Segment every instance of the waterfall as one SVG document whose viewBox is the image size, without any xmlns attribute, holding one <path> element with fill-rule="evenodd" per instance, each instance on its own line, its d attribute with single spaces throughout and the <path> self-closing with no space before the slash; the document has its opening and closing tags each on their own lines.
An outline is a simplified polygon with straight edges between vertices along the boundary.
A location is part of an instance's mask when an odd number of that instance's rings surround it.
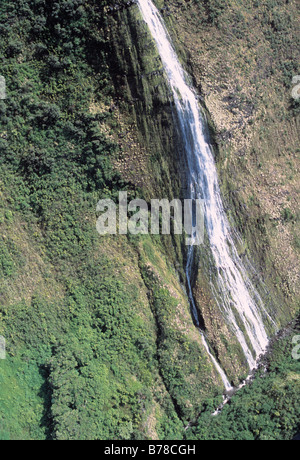
<svg viewBox="0 0 300 460">
<path fill-rule="evenodd" d="M 213 261 L 216 268 L 216 278 L 211 288 L 216 294 L 216 301 L 228 325 L 240 344 L 250 369 L 255 368 L 260 355 L 265 352 L 269 341 L 262 316 L 274 323 L 269 316 L 258 293 L 251 282 L 237 251 L 221 196 L 216 167 L 212 150 L 206 135 L 207 129 L 207 124 L 195 92 L 191 85 L 189 77 L 180 63 L 162 17 L 155 5 L 149 0 L 137 0 L 138 5 L 144 20 L 147 24 L 159 52 L 173 97 L 186 157 L 189 194 L 192 199 L 204 199 L 205 205 L 205 223 Z M 191 286 L 191 274 L 194 258 L 194 247 L 190 246 L 188 253 L 188 258 L 186 270 L 189 298 L 195 319 L 198 315 Z M 227 391 L 231 389 L 227 377 L 210 351 L 204 332 L 200 330 L 204 346 L 221 378 Z"/>
</svg>

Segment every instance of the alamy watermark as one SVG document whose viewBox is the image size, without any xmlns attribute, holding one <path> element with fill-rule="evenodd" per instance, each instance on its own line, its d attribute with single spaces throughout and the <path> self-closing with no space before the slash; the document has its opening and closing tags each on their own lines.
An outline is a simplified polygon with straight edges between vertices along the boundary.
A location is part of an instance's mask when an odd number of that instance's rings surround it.
<svg viewBox="0 0 300 460">
<path fill-rule="evenodd" d="M 6 81 L 4 77 L 0 75 L 0 100 L 2 100 L 6 99 Z"/>
<path fill-rule="evenodd" d="M 300 98 L 300 75 L 296 75 L 298 76 L 294 76 L 292 80 L 292 85 L 294 86 L 291 94 L 293 99 L 297 100 L 297 102 Z"/>
<path fill-rule="evenodd" d="M 300 359 L 300 335 L 293 336 L 292 343 L 296 345 L 293 349 L 292 351 L 292 355 L 293 359 L 298 360 Z"/>
<path fill-rule="evenodd" d="M 0 336 L 0 360 L 2 360 L 6 359 L 6 342 L 3 336 Z"/>
<path fill-rule="evenodd" d="M 104 199 L 99 201 L 97 205 L 96 211 L 101 214 L 98 218 L 96 227 L 99 235 L 114 235 L 118 234 L 123 235 L 129 234 L 136 235 L 145 235 L 149 234 L 156 235 L 169 235 L 172 233 L 176 235 L 186 234 L 186 245 L 201 245 L 204 241 L 204 200 L 197 199 L 195 200 L 190 199 L 184 200 L 175 199 L 171 202 L 166 199 L 158 200 L 154 198 L 149 206 L 145 200 L 139 199 L 134 199 L 128 203 L 128 196 L 127 192 L 119 192 L 119 202 L 117 205 L 112 199 Z"/>
</svg>

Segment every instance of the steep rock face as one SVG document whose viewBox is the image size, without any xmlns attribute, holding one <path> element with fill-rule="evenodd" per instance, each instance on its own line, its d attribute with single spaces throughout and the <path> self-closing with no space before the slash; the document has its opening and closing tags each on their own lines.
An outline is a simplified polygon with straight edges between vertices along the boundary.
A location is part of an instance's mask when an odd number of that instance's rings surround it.
<svg viewBox="0 0 300 460">
<path fill-rule="evenodd" d="M 133 4 L 132 8 L 119 11 L 107 17 L 105 28 L 109 38 L 111 58 L 110 67 L 115 89 L 115 94 L 118 105 L 116 109 L 122 128 L 130 136 L 120 142 L 121 149 L 119 158 L 115 165 L 122 175 L 139 187 L 142 194 L 148 199 L 159 198 L 181 198 L 185 196 L 185 177 L 182 173 L 183 155 L 181 142 L 174 120 L 174 115 L 170 100 L 169 90 L 162 69 L 162 64 L 148 30 L 141 18 L 138 9 Z M 162 372 L 166 377 L 167 387 L 175 401 L 179 402 L 179 407 L 187 404 L 195 415 L 197 413 L 191 401 L 195 398 L 202 401 L 205 394 L 211 393 L 222 388 L 222 383 L 205 350 L 199 334 L 193 324 L 189 305 L 184 286 L 185 280 L 184 272 L 186 253 L 186 248 L 181 237 L 161 237 L 163 251 L 172 265 L 160 264 L 157 249 L 148 242 L 140 254 L 142 262 L 141 267 L 146 285 L 149 289 L 153 314 L 157 322 L 159 348 L 163 348 Z M 162 293 L 166 289 L 166 293 L 178 307 L 172 312 L 156 289 Z M 168 270 L 176 268 L 177 278 L 173 278 L 172 285 L 167 283 L 170 276 Z M 171 329 L 177 335 L 178 343 L 168 341 Z M 170 373 L 169 365 L 178 369 Z M 180 387 L 186 392 L 186 396 L 181 395 Z M 186 359 L 182 347 L 188 351 Z M 172 347 L 170 361 L 167 357 Z M 182 333 L 185 346 L 181 341 Z M 210 384 L 204 384 L 205 378 Z M 200 361 L 197 363 L 197 353 Z"/>
<path fill-rule="evenodd" d="M 297 66 L 299 56 L 295 39 L 297 16 L 296 2 L 271 1 L 257 2 L 202 2 L 156 2 L 161 9 L 170 32 L 181 56 L 194 79 L 204 104 L 208 109 L 223 195 L 232 227 L 242 234 L 245 243 L 239 244 L 239 252 L 249 270 L 254 285 L 258 288 L 265 303 L 279 327 L 285 325 L 296 313 L 299 307 L 299 214 L 297 203 L 299 196 L 298 182 L 299 166 L 299 104 L 291 98 L 293 76 L 299 73 Z M 215 308 L 208 308 L 209 302 L 204 301 L 200 291 L 207 283 L 207 271 L 204 263 L 200 263 L 195 295 L 209 331 L 210 336 L 222 359 L 224 348 L 217 333 L 222 319 Z"/>
<path fill-rule="evenodd" d="M 250 12 L 249 5 L 241 4 L 238 11 L 233 12 L 231 5 L 224 6 L 212 1 L 204 5 L 194 2 L 158 2 L 183 63 L 193 76 L 209 115 L 224 198 L 232 226 L 242 234 L 244 241 L 239 243 L 239 252 L 249 270 L 250 276 L 279 327 L 294 316 L 298 306 L 297 291 L 298 267 L 296 209 L 283 208 L 274 219 L 259 201 L 263 194 L 269 207 L 272 201 L 274 187 L 265 181 L 265 192 L 258 185 L 259 178 L 264 175 L 261 159 L 273 167 L 277 151 L 269 146 L 269 139 L 273 137 L 273 124 L 278 112 L 267 113 L 260 93 L 269 86 L 273 88 L 272 96 L 268 93 L 266 99 L 275 101 L 279 94 L 286 96 L 280 108 L 286 111 L 286 119 L 280 127 L 288 133 L 292 130 L 296 140 L 296 106 L 290 107 L 290 95 L 284 69 L 290 66 L 295 48 L 291 47 L 290 54 L 278 57 L 281 82 L 265 81 L 263 75 L 268 75 L 268 64 L 261 60 L 261 46 L 266 48 L 267 62 L 274 60 L 282 43 L 288 47 L 294 27 L 292 11 L 288 12 L 284 4 L 278 4 L 272 10 L 277 19 L 282 16 L 286 26 L 285 37 L 274 38 L 270 32 L 270 18 L 266 19 L 265 10 L 269 5 L 254 5 Z M 107 28 L 113 59 L 110 64 L 116 95 L 120 98 L 119 117 L 128 138 L 119 142 L 122 146 L 121 157 L 116 164 L 122 175 L 140 187 L 146 197 L 161 196 L 180 196 L 184 189 L 184 179 L 179 173 L 181 145 L 174 126 L 170 104 L 159 58 L 147 29 L 141 20 L 135 4 L 109 16 Z M 233 333 L 227 325 L 212 296 L 209 285 L 210 269 L 203 259 L 199 264 L 198 272 L 195 276 L 195 299 L 209 339 L 219 360 L 232 380 L 237 383 L 247 370 L 244 357 Z M 185 252 L 181 250 L 179 241 L 174 244 L 167 238 L 163 241 L 168 253 L 184 279 L 183 271 Z M 278 265 L 277 251 L 271 251 L 280 239 L 282 224 L 290 235 L 285 250 L 290 251 L 289 266 L 284 261 Z M 297 173 L 296 141 L 292 141 L 289 167 Z M 247 23 L 260 33 L 256 51 L 252 50 L 255 38 L 246 34 Z M 296 196 L 295 175 L 291 175 L 288 185 L 289 203 Z M 253 139 L 256 139 L 259 155 L 253 160 Z M 286 160 L 278 154 L 277 172 Z M 256 133 L 264 131 L 267 124 L 266 141 Z M 261 68 L 261 79 L 256 75 L 255 66 Z M 246 60 L 243 53 L 249 47 Z M 275 229 L 274 220 L 281 227 Z M 227 49 L 229 41 L 233 49 Z M 263 153 L 262 144 L 267 150 Z"/>
<path fill-rule="evenodd" d="M 296 52 L 292 36 L 295 29 L 295 6 L 279 2 L 273 5 L 267 3 L 250 5 L 241 3 L 237 9 L 213 1 L 204 3 L 194 2 L 158 2 L 157 5 L 161 10 L 182 60 L 193 76 L 204 104 L 208 109 L 223 195 L 232 227 L 242 234 L 243 242 L 238 241 L 239 253 L 249 271 L 253 285 L 258 289 L 267 309 L 280 327 L 295 316 L 299 303 L 297 288 L 299 277 L 298 263 L 299 257 L 296 197 L 297 197 L 296 176 L 299 165 L 297 158 L 297 104 L 291 101 L 290 89 Z M 237 378 L 236 365 L 239 378 L 246 369 L 243 355 L 239 349 L 235 337 L 227 326 L 210 292 L 208 281 L 211 276 L 209 262 L 205 257 L 199 263 L 198 274 L 195 278 L 195 298 L 207 332 L 218 356 L 232 379 Z M 145 120 L 152 87 L 154 101 L 157 97 L 156 90 L 163 87 L 163 82 L 156 83 L 154 92 L 150 81 L 157 73 L 153 70 L 146 74 L 146 91 L 143 97 L 148 103 L 139 116 Z M 168 157 L 178 151 L 176 140 L 165 151 Z M 293 135 L 288 151 L 284 150 L 288 141 L 282 142 L 282 132 L 289 138 Z M 274 183 L 268 181 L 271 177 L 280 179 L 280 184 L 274 194 Z M 281 208 L 273 206 L 279 194 L 284 197 Z M 288 258 L 278 258 L 278 247 L 289 254 Z M 152 46 L 146 31 L 140 37 L 146 37 L 146 49 Z M 143 49 L 142 57 L 151 63 L 148 52 Z M 274 136 L 280 131 L 281 135 L 275 149 Z M 150 125 L 149 132 L 155 132 L 155 127 Z M 132 87 L 137 88 L 140 82 L 135 81 Z M 172 120 L 166 116 L 166 127 Z M 253 34 L 246 33 L 248 27 L 253 30 Z M 265 13 L 268 7 L 271 11 L 270 16 Z M 278 69 L 274 67 L 275 58 L 278 63 Z M 287 237 L 283 245 L 282 233 Z M 136 38 L 136 34 L 131 30 L 131 37 Z M 164 129 L 158 135 L 163 139 Z M 290 69 L 290 81 L 286 70 Z M 131 46 L 135 48 L 135 40 Z M 281 180 L 284 172 L 285 180 Z"/>
</svg>

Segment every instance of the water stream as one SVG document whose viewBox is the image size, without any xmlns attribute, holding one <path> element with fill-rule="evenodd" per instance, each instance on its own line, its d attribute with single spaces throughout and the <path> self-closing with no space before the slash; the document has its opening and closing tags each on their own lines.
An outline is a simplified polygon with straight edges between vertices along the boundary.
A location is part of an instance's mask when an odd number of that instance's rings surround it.
<svg viewBox="0 0 300 460">
<path fill-rule="evenodd" d="M 254 287 L 239 256 L 222 200 L 215 161 L 212 149 L 207 136 L 207 123 L 196 93 L 191 84 L 191 80 L 180 63 L 163 19 L 160 13 L 151 0 L 138 0 L 138 6 L 156 44 L 174 100 L 177 119 L 179 120 L 180 133 L 184 147 L 185 159 L 187 166 L 188 198 L 204 200 L 206 229 L 216 274 L 211 290 L 216 293 L 215 298 L 227 324 L 239 342 L 251 371 L 255 367 L 258 359 L 266 350 L 269 340 L 264 324 L 263 318 L 273 323 L 264 306 L 260 296 Z M 192 268 L 194 264 L 195 253 L 193 245 L 189 248 L 186 272 L 189 298 L 196 323 L 198 314 L 193 295 L 191 280 Z M 205 337 L 205 333 L 199 328 L 204 346 L 222 380 L 227 393 L 232 389 L 231 384 L 212 353 Z"/>
</svg>

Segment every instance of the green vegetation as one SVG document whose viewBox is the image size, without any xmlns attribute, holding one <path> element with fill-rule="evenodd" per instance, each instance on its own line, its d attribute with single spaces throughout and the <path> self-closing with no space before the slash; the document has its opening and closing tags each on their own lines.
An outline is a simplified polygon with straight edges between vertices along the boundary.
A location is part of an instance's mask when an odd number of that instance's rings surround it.
<svg viewBox="0 0 300 460">
<path fill-rule="evenodd" d="M 114 197 L 119 190 L 126 189 L 134 193 L 134 186 L 127 186 L 111 166 L 118 148 L 111 134 L 115 122 L 113 113 L 109 110 L 113 89 L 106 59 L 107 45 L 103 38 L 103 6 L 96 8 L 96 2 L 68 1 L 33 1 L 6 1 L 1 4 L 1 72 L 6 78 L 8 98 L 1 102 L 1 206 L 1 307 L 1 334 L 6 337 L 8 358 L 1 363 L 1 408 L 0 421 L 1 437 L 13 439 L 24 438 L 76 439 L 137 438 L 147 436 L 147 419 L 153 410 L 153 379 L 159 378 L 157 371 L 155 334 L 142 281 L 126 276 L 126 271 L 133 263 L 133 252 L 126 240 L 111 254 L 112 241 L 103 240 L 101 245 L 95 229 L 97 201 L 103 197 Z M 183 428 L 166 391 L 162 391 L 154 419 L 160 426 L 160 437 L 173 436 Z"/>
<path fill-rule="evenodd" d="M 220 403 L 221 382 L 205 352 L 199 335 L 193 325 L 187 299 L 182 289 L 184 252 L 179 238 L 135 237 L 99 237 L 95 229 L 97 201 L 102 198 L 116 198 L 119 190 L 127 190 L 130 197 L 173 197 L 180 188 L 177 158 L 178 143 L 167 96 L 167 88 L 160 74 L 150 79 L 140 77 L 160 68 L 161 64 L 133 4 L 113 13 L 107 8 L 116 2 L 105 0 L 2 0 L 0 7 L 0 74 L 6 78 L 7 99 L 0 101 L 0 335 L 6 338 L 7 360 L 0 360 L 0 439 L 184 439 L 186 425 L 201 412 L 198 427 L 187 433 L 196 437 L 268 437 L 272 428 L 275 437 L 290 437 L 296 429 L 297 393 L 294 389 L 297 362 L 290 362 L 290 349 L 283 344 L 274 359 L 269 375 L 238 394 L 217 420 L 210 419 L 210 409 Z M 226 2 L 213 0 L 201 2 L 185 2 L 204 9 L 205 16 L 197 15 L 204 28 L 221 27 Z M 251 410 L 264 415 L 260 420 L 271 428 L 263 434 L 261 426 L 252 428 Z M 245 33 L 245 23 L 237 11 L 234 35 L 240 39 Z M 294 210 L 287 205 L 280 217 L 286 226 L 294 223 Z M 236 355 L 236 344 L 224 333 L 224 341 L 232 362 Z M 252 400 L 256 403 L 246 415 L 238 408 Z M 288 18 L 277 17 L 276 27 L 285 29 Z M 229 435 L 228 428 L 232 416 L 240 420 Z M 296 411 L 288 415 L 279 401 Z M 240 369 L 233 368 L 230 374 L 240 375 Z M 275 397 L 265 406 L 263 399 Z M 285 66 L 288 78 L 293 70 Z"/>
<path fill-rule="evenodd" d="M 105 3 L 76 1 L 24 1 L 1 4 L 1 41 L 1 73 L 6 77 L 7 99 L 0 102 L 1 117 L 0 250 L 1 271 L 0 332 L 7 342 L 7 359 L 1 362 L 1 393 L 4 402 L 0 414 L 0 432 L 4 439 L 105 439 L 182 438 L 185 423 L 199 411 L 202 402 L 212 391 L 215 396 L 219 385 L 211 365 L 194 337 L 189 337 L 193 327 L 188 305 L 171 261 L 176 258 L 172 240 L 165 237 L 163 245 L 157 238 L 146 242 L 147 251 L 143 263 L 139 262 L 140 238 L 100 238 L 95 230 L 97 201 L 101 198 L 116 197 L 119 190 L 127 190 L 132 197 L 137 193 L 136 185 L 121 178 L 114 165 L 122 148 L 118 141 L 121 122 L 114 106 L 114 74 L 109 68 L 107 57 L 114 39 L 109 43 L 103 38 L 116 19 L 105 15 Z M 163 266 L 157 288 L 158 296 L 148 298 L 148 288 L 141 274 L 155 251 L 157 266 Z M 178 340 L 177 358 L 179 375 L 171 375 L 168 351 Z M 151 158 L 151 165 L 169 175 L 166 161 L 157 153 L 157 165 Z M 178 323 L 169 328 L 164 316 L 167 311 L 171 320 L 176 315 Z M 162 351 L 158 338 L 161 330 L 167 335 Z M 193 387 L 199 389 L 201 381 L 206 382 L 195 402 Z M 179 334 L 178 329 L 182 322 L 180 315 L 185 315 L 186 329 Z M 198 363 L 197 370 L 189 360 L 190 351 Z M 149 142 L 157 141 L 157 152 L 163 148 L 153 135 Z M 180 241 L 176 241 L 177 253 L 180 259 Z M 130 106 L 125 103 L 121 111 L 130 111 Z M 147 117 L 155 125 L 152 110 Z M 9 397 L 10 388 L 15 388 L 14 397 Z M 167 250 L 170 263 L 165 264 Z M 175 299 L 169 292 L 176 289 Z M 168 187 L 169 180 L 160 180 Z"/>
<path fill-rule="evenodd" d="M 193 434 L 188 439 L 231 440 L 290 440 L 300 429 L 300 361 L 292 358 L 292 338 L 300 333 L 299 320 L 297 325 L 286 333 L 284 338 L 273 345 L 271 354 L 258 372 L 255 379 L 251 385 L 244 388 L 236 394 L 230 403 L 226 405 L 218 416 L 212 418 L 211 414 L 215 408 L 214 401 L 208 401 L 195 426 L 192 430 Z M 264 366 L 267 366 L 267 373 L 264 372 Z"/>
</svg>

